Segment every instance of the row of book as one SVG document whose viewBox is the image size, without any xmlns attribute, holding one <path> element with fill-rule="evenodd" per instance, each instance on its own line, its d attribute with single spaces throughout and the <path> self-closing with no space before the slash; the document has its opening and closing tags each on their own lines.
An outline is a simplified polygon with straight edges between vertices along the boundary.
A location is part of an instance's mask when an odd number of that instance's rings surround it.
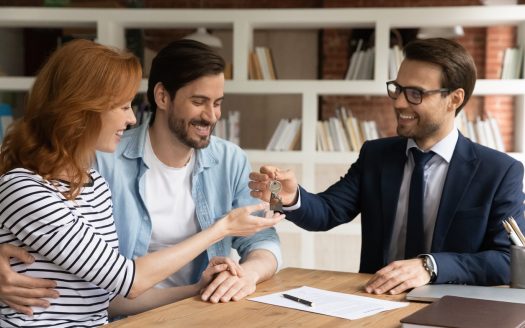
<svg viewBox="0 0 525 328">
<path fill-rule="evenodd" d="M 348 109 L 341 107 L 336 110 L 336 116 L 324 121 L 318 121 L 316 129 L 316 147 L 318 151 L 339 151 L 344 152 L 351 151 L 358 152 L 364 141 L 378 139 L 380 135 L 375 121 L 358 120 Z M 456 118 L 456 125 L 463 135 L 475 142 L 494 149 L 504 152 L 505 148 L 500 130 L 496 119 L 489 116 L 483 119 L 480 115 L 473 120 L 468 119 L 466 114 L 463 110 Z M 286 151 L 299 149 L 302 119 L 295 118 L 293 119 L 281 119 L 266 148 L 269 151 Z M 240 111 L 230 111 L 226 117 L 217 122 L 213 134 L 239 145 L 239 129 Z M 9 106 L 0 104 L 0 139 L 3 131 L 12 121 L 12 114 Z"/>
<path fill-rule="evenodd" d="M 394 45 L 389 51 L 389 78 L 390 80 L 394 80 L 397 78 L 397 74 L 402 61 L 403 61 L 404 57 L 403 51 L 401 47 L 398 45 Z"/>
<path fill-rule="evenodd" d="M 524 59 L 524 50 L 521 46 L 520 48 L 506 48 L 504 51 L 502 64 L 500 78 L 503 79 L 518 79 L 524 77 L 523 73 Z"/>
<path fill-rule="evenodd" d="M 276 80 L 277 78 L 273 59 L 271 51 L 268 47 L 257 46 L 254 51 L 251 52 L 249 56 L 249 78 L 253 80 Z"/>
<path fill-rule="evenodd" d="M 363 39 L 359 39 L 355 50 L 352 54 L 349 61 L 349 66 L 345 76 L 345 80 L 359 80 L 374 79 L 374 48 L 371 47 L 366 50 L 362 49 L 363 45 Z M 399 68 L 404 57 L 402 49 L 399 45 L 394 45 L 389 51 L 389 78 L 392 80 L 396 78 Z"/>
<path fill-rule="evenodd" d="M 475 142 L 494 149 L 504 152 L 505 149 L 501 133 L 497 122 L 494 117 L 488 116 L 483 119 L 479 115 L 473 120 L 469 120 L 464 110 L 456 116 L 456 125 L 463 135 Z"/>
<path fill-rule="evenodd" d="M 353 151 L 358 152 L 365 140 L 373 140 L 379 138 L 380 134 L 375 121 L 365 121 L 359 120 L 352 115 L 351 111 L 343 107 L 341 107 L 336 110 L 336 117 L 332 117 L 325 121 L 318 121 L 316 129 L 317 134 L 316 146 L 318 151 Z"/>
<path fill-rule="evenodd" d="M 223 139 L 228 140 L 240 146 L 239 130 L 240 124 L 240 111 L 229 111 L 227 117 L 224 117 L 216 123 L 215 129 L 214 129 L 212 134 Z"/>
<path fill-rule="evenodd" d="M 270 140 L 265 150 L 272 151 L 284 151 L 297 150 L 299 149 L 301 130 L 301 119 L 297 118 L 291 119 L 281 119 Z"/>
<path fill-rule="evenodd" d="M 373 79 L 374 69 L 374 47 L 369 47 L 368 49 L 364 49 L 364 40 L 360 38 L 357 42 L 356 50 L 352 54 L 349 60 L 349 64 L 348 69 L 345 75 L 345 80 L 360 80 Z"/>
</svg>

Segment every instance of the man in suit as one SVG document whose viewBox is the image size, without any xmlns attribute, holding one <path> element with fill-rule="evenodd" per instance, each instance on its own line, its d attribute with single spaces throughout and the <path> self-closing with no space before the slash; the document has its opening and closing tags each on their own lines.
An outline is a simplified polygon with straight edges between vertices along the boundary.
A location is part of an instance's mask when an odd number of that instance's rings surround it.
<svg viewBox="0 0 525 328">
<path fill-rule="evenodd" d="M 341 179 L 323 192 L 316 194 L 309 193 L 298 185 L 293 172 L 266 166 L 250 174 L 251 195 L 266 200 L 270 199 L 269 180 L 276 179 L 282 183 L 281 197 L 287 219 L 306 230 L 325 231 L 350 221 L 361 213 L 362 241 L 360 272 L 375 273 L 366 286 L 366 292 L 395 294 L 429 283 L 446 283 L 488 285 L 508 284 L 510 279 L 509 240 L 501 221 L 511 215 L 523 224 L 523 165 L 505 154 L 477 144 L 462 136 L 454 125 L 455 117 L 470 99 L 476 80 L 476 71 L 473 59 L 464 48 L 454 41 L 438 38 L 410 42 L 404 50 L 405 58 L 400 67 L 396 80 L 387 83 L 388 94 L 392 101 L 398 124 L 397 131 L 399 136 L 366 142 L 362 147 L 358 159 Z M 423 157 L 428 157 L 420 164 L 415 165 Z"/>
</svg>

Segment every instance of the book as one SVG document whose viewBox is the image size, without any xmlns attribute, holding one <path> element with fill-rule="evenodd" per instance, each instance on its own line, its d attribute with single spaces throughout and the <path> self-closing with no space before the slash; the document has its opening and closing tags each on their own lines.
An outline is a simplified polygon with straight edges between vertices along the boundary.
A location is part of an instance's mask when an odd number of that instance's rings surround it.
<svg viewBox="0 0 525 328">
<path fill-rule="evenodd" d="M 327 148 L 327 143 L 325 139 L 324 139 L 322 122 L 321 121 L 317 121 L 316 126 L 316 150 L 319 151 L 326 151 L 328 147 Z"/>
<path fill-rule="evenodd" d="M 275 150 L 279 140 L 281 138 L 285 131 L 288 123 L 286 119 L 281 119 L 278 124 L 266 148 L 266 150 L 271 151 Z"/>
<path fill-rule="evenodd" d="M 301 119 L 297 118 L 292 119 L 281 119 L 268 144 L 265 150 L 272 151 L 279 151 L 298 150 L 299 146 L 301 126 Z"/>
<path fill-rule="evenodd" d="M 465 328 L 518 328 L 525 327 L 525 304 L 489 300 L 469 298 L 453 296 L 443 296 L 441 299 L 427 306 L 400 320 L 403 328 L 430 327 Z"/>
<path fill-rule="evenodd" d="M 505 152 L 505 148 L 503 142 L 503 141 L 499 127 L 498 123 L 494 117 L 489 117 L 488 119 L 492 134 L 495 141 L 495 145 L 496 149 L 502 152 Z"/>
<path fill-rule="evenodd" d="M 231 111 L 228 113 L 228 117 L 227 121 L 228 123 L 227 130 L 227 139 L 237 145 L 240 145 L 240 112 L 238 111 Z"/>
<path fill-rule="evenodd" d="M 227 117 L 225 116 L 218 121 L 217 122 L 212 134 L 218 137 L 223 139 L 228 140 L 240 146 L 240 133 L 239 129 L 240 119 L 240 111 L 230 111 Z"/>
<path fill-rule="evenodd" d="M 265 47 L 264 50 L 265 50 L 267 62 L 270 74 L 270 77 L 272 80 L 276 80 L 277 78 L 275 66 L 272 53 L 271 52 L 270 48 Z"/>
<path fill-rule="evenodd" d="M 335 151 L 334 142 L 330 133 L 329 121 L 323 121 L 322 123 L 325 139 L 326 137 L 327 147 L 326 151 Z"/>
<path fill-rule="evenodd" d="M 391 49 L 390 47 L 389 56 L 389 79 L 394 81 L 397 77 L 397 73 L 402 61 L 403 61 L 404 57 L 402 49 L 402 47 L 396 44 Z"/>
<path fill-rule="evenodd" d="M 11 106 L 8 104 L 4 104 L 0 103 L 0 143 L 1 143 L 8 127 L 13 121 L 13 115 Z"/>
<path fill-rule="evenodd" d="M 250 52 L 249 59 L 249 78 L 253 80 L 259 80 L 263 79 L 261 65 L 257 56 L 255 52 Z"/>
<path fill-rule="evenodd" d="M 255 52 L 261 69 L 262 75 L 262 79 L 265 80 L 272 80 L 272 76 L 270 70 L 268 57 L 267 59 L 267 48 L 265 47 L 258 46 L 256 47 L 255 48 Z"/>
<path fill-rule="evenodd" d="M 357 42 L 357 45 L 355 50 L 349 60 L 349 63 L 347 71 L 345 75 L 345 80 L 349 80 L 353 79 L 357 66 L 356 67 L 357 63 L 356 63 L 358 55 L 360 54 L 363 43 L 363 39 L 359 39 Z"/>
</svg>

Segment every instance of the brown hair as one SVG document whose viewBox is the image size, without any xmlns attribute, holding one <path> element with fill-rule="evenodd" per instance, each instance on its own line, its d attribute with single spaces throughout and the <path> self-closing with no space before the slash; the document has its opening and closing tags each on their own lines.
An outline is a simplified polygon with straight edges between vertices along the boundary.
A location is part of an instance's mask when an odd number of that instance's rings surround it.
<svg viewBox="0 0 525 328">
<path fill-rule="evenodd" d="M 79 194 L 82 184 L 88 177 L 87 172 L 94 157 L 96 141 L 101 129 L 101 113 L 116 107 L 132 98 L 139 86 L 142 72 L 139 61 L 133 54 L 104 46 L 88 40 L 73 40 L 54 52 L 38 74 L 28 98 L 27 107 L 23 117 L 12 125 L 8 130 L 1 147 L 0 158 L 0 175 L 12 169 L 21 167 L 35 172 L 47 180 L 58 179 L 61 173 L 66 173 L 71 187 L 69 191 L 64 194 L 66 198 L 73 199 Z"/>
<path fill-rule="evenodd" d="M 224 72 L 225 66 L 224 59 L 219 55 L 210 47 L 197 41 L 185 39 L 181 39 L 172 42 L 159 51 L 159 52 L 153 60 L 148 80 L 148 89 L 147 94 L 151 112 L 150 125 L 154 122 L 157 106 L 154 95 L 154 89 L 157 83 L 161 82 L 173 100 L 177 91 L 188 84 L 204 76 L 212 75 L 216 75 Z"/>
<path fill-rule="evenodd" d="M 415 60 L 432 63 L 438 65 L 442 68 L 442 75 L 441 88 L 447 88 L 453 91 L 460 88 L 464 89 L 465 93 L 463 102 L 456 110 L 456 116 L 468 101 L 472 94 L 476 81 L 477 76 L 475 63 L 472 57 L 463 46 L 454 41 L 442 38 L 429 38 L 431 39 L 415 40 L 410 42 L 405 46 L 404 51 L 406 59 Z"/>
</svg>

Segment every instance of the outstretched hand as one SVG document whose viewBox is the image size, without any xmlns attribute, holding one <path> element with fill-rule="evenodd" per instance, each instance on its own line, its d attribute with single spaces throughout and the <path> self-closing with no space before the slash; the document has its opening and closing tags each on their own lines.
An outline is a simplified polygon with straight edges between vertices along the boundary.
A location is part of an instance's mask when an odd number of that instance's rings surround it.
<svg viewBox="0 0 525 328">
<path fill-rule="evenodd" d="M 226 235 L 233 236 L 248 236 L 265 229 L 270 228 L 282 220 L 285 216 L 282 214 L 275 213 L 271 216 L 267 215 L 264 218 L 259 216 L 252 215 L 252 213 L 264 210 L 268 207 L 264 204 L 257 204 L 234 209 L 227 214 L 227 215 L 216 223 L 226 231 Z"/>
</svg>

